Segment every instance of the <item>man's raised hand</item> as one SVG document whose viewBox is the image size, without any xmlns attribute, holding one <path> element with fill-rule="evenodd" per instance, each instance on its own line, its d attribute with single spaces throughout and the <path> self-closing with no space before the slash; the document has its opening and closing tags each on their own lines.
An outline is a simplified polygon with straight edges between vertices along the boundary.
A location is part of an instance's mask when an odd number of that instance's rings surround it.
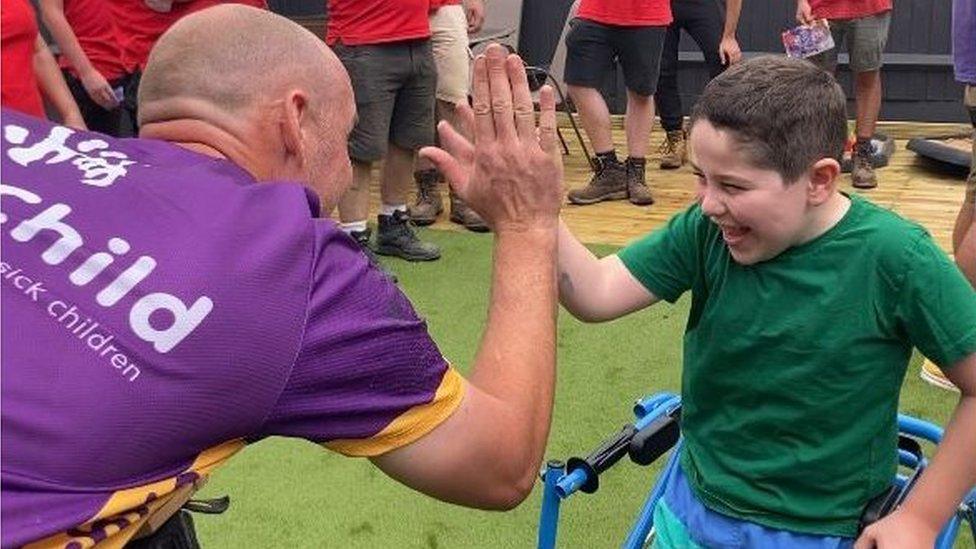
<svg viewBox="0 0 976 549">
<path fill-rule="evenodd" d="M 540 113 L 537 125 L 531 94 L 521 58 L 492 43 L 484 53 L 475 59 L 472 91 L 473 105 L 459 104 L 458 109 L 462 123 L 468 127 L 473 143 L 469 141 L 444 121 L 437 127 L 442 148 L 426 147 L 420 153 L 435 164 L 461 198 L 477 211 L 495 232 L 520 231 L 535 228 L 555 229 L 563 193 L 561 163 L 557 147 L 555 101 L 552 89 L 545 85 L 539 92 Z"/>
</svg>

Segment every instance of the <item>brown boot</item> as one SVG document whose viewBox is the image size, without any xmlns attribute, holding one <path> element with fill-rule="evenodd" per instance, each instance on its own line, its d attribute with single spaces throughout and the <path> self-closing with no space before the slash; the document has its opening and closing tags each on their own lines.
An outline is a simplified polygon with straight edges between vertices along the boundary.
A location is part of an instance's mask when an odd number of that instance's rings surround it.
<svg viewBox="0 0 976 549">
<path fill-rule="evenodd" d="M 574 204 L 586 205 L 608 200 L 621 200 L 627 198 L 627 180 L 624 165 L 615 160 L 604 162 L 596 158 L 597 171 L 585 187 L 573 189 L 568 192 L 568 200 Z"/>
<path fill-rule="evenodd" d="M 666 136 L 659 149 L 661 155 L 659 167 L 663 169 L 677 169 L 684 165 L 686 158 L 686 137 L 685 130 L 677 130 L 667 131 Z"/>
<path fill-rule="evenodd" d="M 472 209 L 461 199 L 451 192 L 449 196 L 451 209 L 450 220 L 455 223 L 462 225 L 467 229 L 474 232 L 488 232 L 490 229 L 486 222 L 482 219 L 480 215 Z"/>
<path fill-rule="evenodd" d="M 416 203 L 407 209 L 411 220 L 415 225 L 424 226 L 434 223 L 437 217 L 443 210 L 443 205 L 438 185 L 440 175 L 436 168 L 414 172 L 414 176 L 417 186 Z"/>
<path fill-rule="evenodd" d="M 631 203 L 637 205 L 648 205 L 653 204 L 654 200 L 648 187 L 645 180 L 645 159 L 628 158 L 626 162 L 626 173 L 628 198 Z"/>
<path fill-rule="evenodd" d="M 851 172 L 852 184 L 855 188 L 862 189 L 872 189 L 877 187 L 877 180 L 870 156 L 872 151 L 872 147 L 870 141 L 856 144 L 852 153 L 852 168 Z"/>
</svg>

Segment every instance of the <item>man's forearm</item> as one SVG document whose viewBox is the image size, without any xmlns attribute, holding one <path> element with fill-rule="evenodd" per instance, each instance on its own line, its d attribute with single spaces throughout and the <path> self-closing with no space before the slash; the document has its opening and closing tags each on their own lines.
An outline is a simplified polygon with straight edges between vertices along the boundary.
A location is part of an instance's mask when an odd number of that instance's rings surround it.
<svg viewBox="0 0 976 549">
<path fill-rule="evenodd" d="M 726 7 L 726 13 L 723 32 L 723 37 L 728 38 L 734 38 L 736 34 L 742 6 L 742 0 L 727 0 Z"/>
<path fill-rule="evenodd" d="M 40 4 L 41 12 L 44 22 L 60 49 L 61 54 L 65 56 L 70 64 L 79 75 L 92 71 L 94 68 L 90 60 L 83 50 L 74 32 L 64 16 L 63 3 L 59 0 L 42 0 Z"/>
<path fill-rule="evenodd" d="M 512 434 L 520 444 L 526 444 L 526 458 L 536 464 L 541 461 L 549 431 L 555 376 L 556 273 L 555 260 L 557 242 L 555 226 L 548 228 L 529 229 L 523 232 L 502 232 L 495 236 L 492 284 L 486 329 L 469 379 L 473 385 L 505 402 L 515 418 L 526 418 L 530 421 L 516 422 L 525 432 Z"/>
<path fill-rule="evenodd" d="M 63 78 L 55 60 L 43 40 L 38 36 L 34 52 L 33 65 L 42 94 L 48 99 L 61 116 L 63 123 L 81 119 L 80 112 Z"/>
</svg>

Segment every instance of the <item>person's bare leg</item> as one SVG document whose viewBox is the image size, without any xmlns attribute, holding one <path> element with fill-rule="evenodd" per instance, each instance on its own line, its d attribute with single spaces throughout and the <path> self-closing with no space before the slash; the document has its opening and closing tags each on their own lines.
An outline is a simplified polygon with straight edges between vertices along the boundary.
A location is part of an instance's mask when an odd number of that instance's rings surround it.
<svg viewBox="0 0 976 549">
<path fill-rule="evenodd" d="M 341 223 L 346 224 L 357 222 L 365 222 L 368 216 L 369 192 L 372 164 L 353 160 L 352 164 L 353 168 L 353 180 L 352 184 L 342 197 L 338 203 L 339 218 Z"/>
<path fill-rule="evenodd" d="M 647 154 L 649 140 L 654 114 L 654 105 L 653 96 L 643 96 L 627 90 L 628 101 L 625 119 L 625 128 L 627 143 L 628 156 L 635 158 L 644 158 Z"/>
<path fill-rule="evenodd" d="M 855 130 L 857 138 L 870 139 L 874 134 L 881 106 L 882 92 L 882 83 L 880 71 L 856 72 L 855 80 L 856 125 Z"/>
<path fill-rule="evenodd" d="M 403 149 L 390 142 L 380 177 L 380 193 L 382 205 L 397 206 L 406 205 L 407 195 L 409 189 L 414 166 L 414 151 Z"/>
<path fill-rule="evenodd" d="M 569 93 L 580 115 L 582 124 L 595 153 L 604 153 L 613 150 L 614 146 L 613 142 L 610 115 L 607 105 L 601 93 L 597 89 L 578 86 L 568 86 Z"/>
</svg>

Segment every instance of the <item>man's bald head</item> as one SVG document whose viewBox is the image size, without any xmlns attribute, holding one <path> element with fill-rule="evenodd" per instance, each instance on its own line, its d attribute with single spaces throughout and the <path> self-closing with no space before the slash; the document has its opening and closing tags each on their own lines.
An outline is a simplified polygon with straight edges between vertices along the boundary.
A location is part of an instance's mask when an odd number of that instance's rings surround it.
<svg viewBox="0 0 976 549">
<path fill-rule="evenodd" d="M 337 99 L 337 92 L 348 85 L 348 78 L 340 62 L 319 38 L 297 24 L 270 12 L 236 4 L 225 4 L 197 12 L 180 20 L 161 37 L 153 49 L 140 84 L 138 101 L 140 124 L 183 116 L 182 108 L 205 106 L 232 113 L 253 105 L 260 99 L 276 99 L 288 90 L 296 87 L 306 90 L 315 99 L 326 102 Z"/>
<path fill-rule="evenodd" d="M 153 49 L 141 81 L 138 100 L 140 136 L 170 141 L 203 153 L 226 157 L 260 181 L 297 181 L 313 186 L 329 211 L 352 181 L 352 173 L 346 142 L 354 121 L 355 107 L 350 80 L 340 61 L 318 37 L 283 17 L 265 11 L 227 3 L 185 17 L 164 34 Z"/>
</svg>

